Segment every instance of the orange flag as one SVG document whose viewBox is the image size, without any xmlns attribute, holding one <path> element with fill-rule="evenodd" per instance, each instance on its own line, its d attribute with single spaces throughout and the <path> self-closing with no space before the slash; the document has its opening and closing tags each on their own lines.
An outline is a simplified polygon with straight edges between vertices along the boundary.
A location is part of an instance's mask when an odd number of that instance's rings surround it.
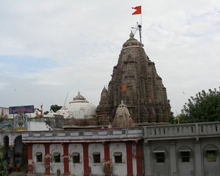
<svg viewBox="0 0 220 176">
<path fill-rule="evenodd" d="M 122 85 L 121 88 L 121 92 L 125 92 L 127 89 L 127 85 Z"/>
<path fill-rule="evenodd" d="M 131 8 L 137 10 L 131 14 L 134 15 L 141 14 L 141 6 L 135 6 L 137 7 L 133 7 Z"/>
</svg>

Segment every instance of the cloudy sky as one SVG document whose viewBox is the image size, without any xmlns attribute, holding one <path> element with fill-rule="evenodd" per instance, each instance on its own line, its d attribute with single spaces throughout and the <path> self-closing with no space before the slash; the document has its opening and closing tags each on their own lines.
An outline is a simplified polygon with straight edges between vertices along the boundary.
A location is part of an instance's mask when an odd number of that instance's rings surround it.
<svg viewBox="0 0 220 176">
<path fill-rule="evenodd" d="M 131 7 L 142 5 L 143 42 L 145 51 L 151 60 L 155 62 L 158 74 L 162 77 L 174 113 L 179 113 L 187 99 L 202 90 L 214 89 L 219 87 L 220 67 L 220 0 L 214 0 L 144 0 L 114 0 L 108 1 L 100 0 L 0 0 L 0 106 L 5 107 L 27 105 L 33 105 L 38 108 L 43 103 L 45 112 L 53 104 L 64 105 L 67 95 L 67 104 L 80 91 L 91 103 L 98 105 L 102 88 L 108 85 L 113 69 L 117 62 L 123 44 L 128 38 L 132 27 L 136 27 L 136 22 L 140 22 L 140 15 L 131 15 L 133 11 Z"/>
</svg>

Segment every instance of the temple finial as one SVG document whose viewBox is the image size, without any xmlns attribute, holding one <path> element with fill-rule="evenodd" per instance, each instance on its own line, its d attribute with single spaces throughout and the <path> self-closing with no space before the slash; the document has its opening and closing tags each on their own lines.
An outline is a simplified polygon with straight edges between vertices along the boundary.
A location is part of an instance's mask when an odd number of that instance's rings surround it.
<svg viewBox="0 0 220 176">
<path fill-rule="evenodd" d="M 134 38 L 134 35 L 132 31 L 131 30 L 130 36 L 129 34 L 130 38 Z"/>
</svg>

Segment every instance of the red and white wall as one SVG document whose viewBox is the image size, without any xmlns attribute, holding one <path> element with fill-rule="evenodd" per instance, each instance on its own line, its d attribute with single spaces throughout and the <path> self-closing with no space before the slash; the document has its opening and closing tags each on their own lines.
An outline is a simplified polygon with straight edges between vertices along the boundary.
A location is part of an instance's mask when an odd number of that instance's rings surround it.
<svg viewBox="0 0 220 176">
<path fill-rule="evenodd" d="M 82 143 L 65 143 L 57 144 L 27 144 L 28 148 L 28 174 L 34 174 L 51 175 L 56 174 L 58 169 L 61 171 L 61 174 L 68 175 L 70 174 L 80 176 L 89 176 L 90 174 L 106 176 L 114 175 L 121 176 L 142 176 L 142 169 L 141 150 L 138 149 L 142 146 L 134 141 L 119 142 L 113 141 L 111 142 Z M 53 158 L 54 154 L 56 155 L 60 154 L 60 162 L 55 162 Z M 79 161 L 76 163 L 73 162 L 73 156 L 79 153 Z M 96 154 L 100 155 L 100 162 L 96 163 L 93 158 Z M 42 161 L 39 162 L 37 159 L 37 155 L 42 154 Z M 120 158 L 117 162 L 115 156 Z"/>
</svg>

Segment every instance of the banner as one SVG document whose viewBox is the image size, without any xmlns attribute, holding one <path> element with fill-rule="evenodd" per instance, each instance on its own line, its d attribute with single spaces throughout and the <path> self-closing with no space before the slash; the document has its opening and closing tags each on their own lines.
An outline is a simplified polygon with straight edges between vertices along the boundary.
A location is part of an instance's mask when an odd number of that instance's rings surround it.
<svg viewBox="0 0 220 176">
<path fill-rule="evenodd" d="M 34 111 L 34 106 L 32 105 L 28 105 L 30 106 L 21 106 L 13 107 L 9 107 L 9 114 L 13 114 L 26 113 L 33 113 Z"/>
</svg>

